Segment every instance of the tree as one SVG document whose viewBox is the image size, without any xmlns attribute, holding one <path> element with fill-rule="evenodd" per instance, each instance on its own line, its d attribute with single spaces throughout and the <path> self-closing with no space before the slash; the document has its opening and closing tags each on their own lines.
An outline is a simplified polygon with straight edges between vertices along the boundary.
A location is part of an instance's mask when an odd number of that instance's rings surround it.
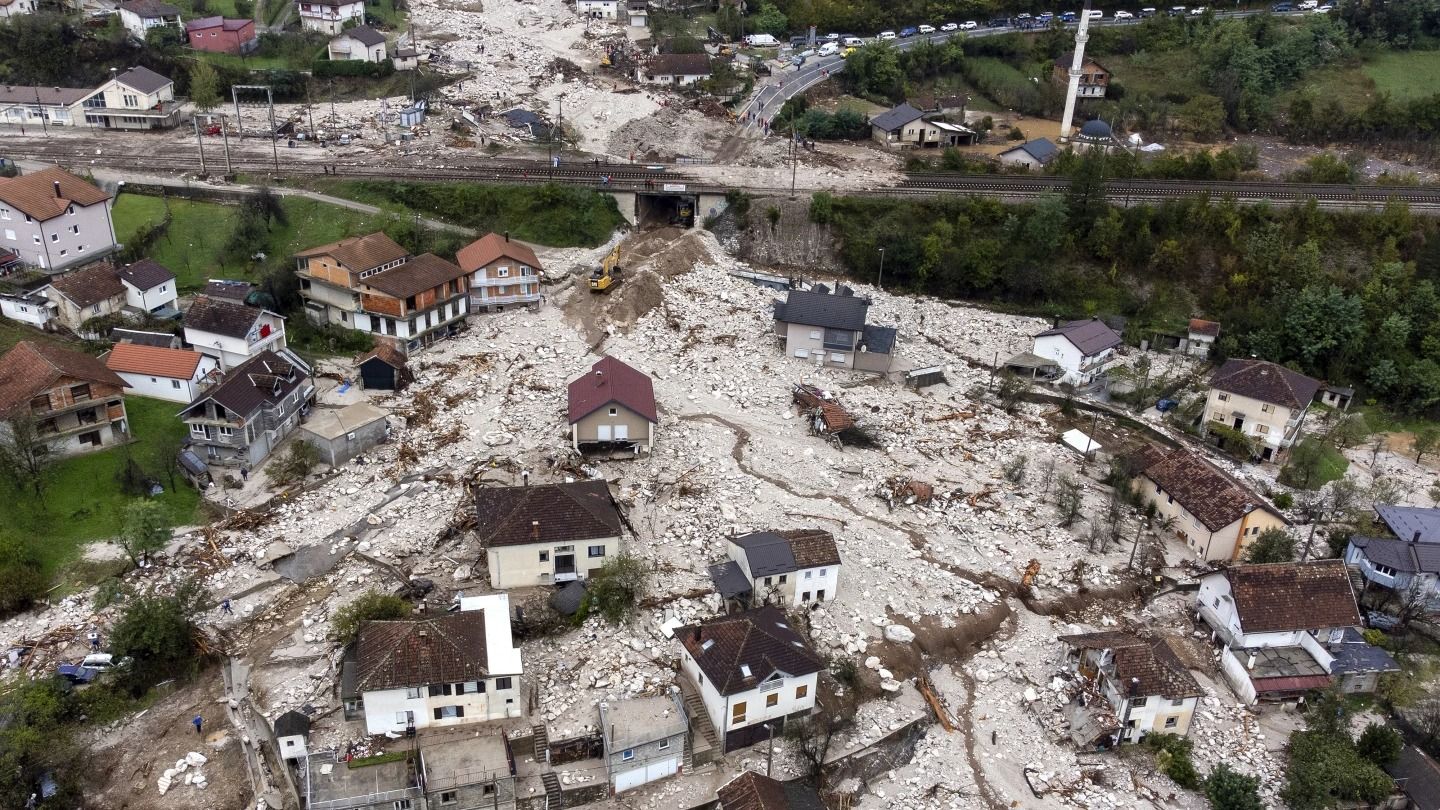
<svg viewBox="0 0 1440 810">
<path fill-rule="evenodd" d="M 1369 723 L 1358 739 L 1356 746 L 1358 753 L 1368 761 L 1383 768 L 1393 763 L 1398 757 L 1404 744 L 1400 733 L 1393 728 L 1375 723 Z"/>
<path fill-rule="evenodd" d="M 1372 431 L 1363 413 L 1358 412 L 1344 415 L 1330 431 L 1327 437 L 1336 448 L 1342 450 L 1357 446 L 1365 442 L 1371 435 Z"/>
<path fill-rule="evenodd" d="M 1290 562 L 1295 559 L 1295 539 L 1282 528 L 1270 528 L 1263 531 L 1246 549 L 1245 561 L 1250 564 Z"/>
<path fill-rule="evenodd" d="M 1325 446 L 1313 437 L 1305 437 L 1292 448 L 1288 462 L 1281 472 L 1281 481 L 1301 489 L 1310 489 L 1318 487 L 1320 474 L 1328 456 Z"/>
<path fill-rule="evenodd" d="M 207 112 L 219 106 L 221 102 L 218 89 L 218 77 L 214 69 L 208 61 L 199 58 L 190 70 L 190 77 L 189 96 L 196 109 L 203 113 Z"/>
<path fill-rule="evenodd" d="M 1061 475 L 1057 481 L 1056 500 L 1057 509 L 1061 519 L 1060 526 L 1068 528 L 1079 518 L 1083 502 L 1081 484 L 1069 475 Z"/>
<path fill-rule="evenodd" d="M 136 567 L 148 564 L 150 553 L 163 549 L 172 537 L 172 528 L 169 515 L 164 505 L 157 500 L 134 500 L 126 506 L 120 536 L 120 544 Z"/>
<path fill-rule="evenodd" d="M 282 459 L 272 463 L 271 472 L 272 478 L 281 485 L 287 485 L 304 479 L 320 461 L 319 451 L 312 443 L 297 439 L 291 443 L 289 450 Z"/>
<path fill-rule="evenodd" d="M 0 618 L 27 607 L 44 594 L 47 584 L 42 562 L 33 545 L 25 541 L 20 533 L 0 532 Z"/>
<path fill-rule="evenodd" d="M 648 590 L 649 574 L 643 561 L 638 558 L 623 554 L 607 561 L 597 574 L 591 576 L 586 586 L 587 592 L 577 618 L 581 619 L 593 613 L 600 615 L 610 624 L 621 624 L 629 619 Z"/>
<path fill-rule="evenodd" d="M 1258 794 L 1259 778 L 1242 774 L 1230 768 L 1228 764 L 1221 762 L 1211 773 L 1205 781 L 1204 790 L 1213 810 L 1263 810 L 1263 805 Z"/>
<path fill-rule="evenodd" d="M 1024 397 L 1030 391 L 1030 383 L 1025 379 L 1007 370 L 999 374 L 1000 379 L 997 394 L 1000 407 L 1008 414 L 1013 414 Z"/>
<path fill-rule="evenodd" d="M 1412 448 L 1416 451 L 1416 463 L 1420 462 L 1424 455 L 1434 450 L 1440 441 L 1440 429 L 1433 427 L 1426 427 L 1416 431 Z"/>
<path fill-rule="evenodd" d="M 784 35 L 788 29 L 789 23 L 788 18 L 774 4 L 766 2 L 761 4 L 759 13 L 754 16 L 752 26 L 754 30 L 780 37 Z"/>
<path fill-rule="evenodd" d="M 16 491 L 29 489 L 43 504 L 48 472 L 55 458 L 52 440 L 40 432 L 39 423 L 29 414 L 10 418 L 0 428 L 0 466 Z"/>
<path fill-rule="evenodd" d="M 356 638 L 362 626 L 368 621 L 405 619 L 411 615 L 412 604 L 400 597 L 371 590 L 355 600 L 335 611 L 331 618 L 331 628 L 336 638 L 343 644 L 347 644 Z"/>
<path fill-rule="evenodd" d="M 195 580 L 187 580 L 171 595 L 161 595 L 154 592 L 129 600 L 111 632 L 111 650 L 117 656 L 132 659 L 124 673 L 124 681 L 133 694 L 140 694 L 161 680 L 192 675 L 198 667 L 200 652 L 196 637 L 198 631 L 193 621 L 206 597 L 203 589 Z"/>
</svg>

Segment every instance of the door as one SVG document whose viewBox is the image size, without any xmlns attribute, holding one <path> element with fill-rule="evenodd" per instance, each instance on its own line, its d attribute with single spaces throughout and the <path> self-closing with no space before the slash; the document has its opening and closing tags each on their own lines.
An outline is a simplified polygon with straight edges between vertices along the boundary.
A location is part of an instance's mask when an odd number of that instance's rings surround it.
<svg viewBox="0 0 1440 810">
<path fill-rule="evenodd" d="M 564 554 L 558 554 L 554 556 L 555 572 L 554 579 L 556 582 L 572 580 L 576 578 L 575 558 L 573 553 L 568 553 Z"/>
<path fill-rule="evenodd" d="M 621 441 L 628 440 L 628 425 L 621 424 L 613 426 L 614 438 L 617 441 Z"/>
<path fill-rule="evenodd" d="M 1233 428 L 1236 430 L 1241 430 L 1244 422 L 1243 418 L 1238 417 L 1234 419 Z"/>
<path fill-rule="evenodd" d="M 646 782 L 653 781 L 677 774 L 679 761 L 678 757 L 673 757 L 662 761 L 648 765 L 646 769 Z"/>
<path fill-rule="evenodd" d="M 606 442 L 611 441 L 612 433 L 612 429 L 610 425 L 599 425 L 597 428 L 597 441 Z"/>
</svg>

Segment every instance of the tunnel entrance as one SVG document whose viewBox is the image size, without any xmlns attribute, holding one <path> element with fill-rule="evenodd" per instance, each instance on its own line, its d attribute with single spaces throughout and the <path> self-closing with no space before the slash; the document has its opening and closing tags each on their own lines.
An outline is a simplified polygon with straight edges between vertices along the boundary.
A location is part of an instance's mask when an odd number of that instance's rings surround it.
<svg viewBox="0 0 1440 810">
<path fill-rule="evenodd" d="M 637 226 L 643 228 L 650 227 L 673 226 L 689 228 L 696 226 L 698 205 L 697 195 L 693 194 L 672 192 L 668 193 L 648 193 L 636 192 L 636 218 Z"/>
</svg>

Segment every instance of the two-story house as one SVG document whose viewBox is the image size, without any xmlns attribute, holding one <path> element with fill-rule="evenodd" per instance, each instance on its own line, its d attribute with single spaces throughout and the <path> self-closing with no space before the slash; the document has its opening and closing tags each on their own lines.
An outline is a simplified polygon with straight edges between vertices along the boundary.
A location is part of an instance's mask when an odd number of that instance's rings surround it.
<svg viewBox="0 0 1440 810">
<path fill-rule="evenodd" d="M 734 568 L 748 584 L 752 601 L 778 604 L 784 607 L 805 605 L 833 600 L 837 596 L 841 561 L 834 538 L 829 532 L 817 529 L 799 529 L 756 532 L 729 538 L 726 546 L 731 562 L 712 568 L 712 575 L 718 582 Z M 741 595 L 724 594 L 730 599 Z"/>
<path fill-rule="evenodd" d="M 866 324 L 870 300 L 854 295 L 851 289 L 840 284 L 832 295 L 826 285 L 815 285 L 811 290 L 790 290 L 785 301 L 774 303 L 775 333 L 784 339 L 784 350 L 787 355 L 807 360 L 821 366 L 885 373 L 890 369 L 897 333 L 894 328 Z"/>
<path fill-rule="evenodd" d="M 491 587 L 512 588 L 558 584 L 588 578 L 621 552 L 622 521 L 607 484 L 603 479 L 565 483 L 507 487 L 479 486 L 473 491 L 480 544 L 486 551 Z"/>
<path fill-rule="evenodd" d="M 21 127 L 31 126 L 43 132 L 45 128 L 84 125 L 83 116 L 80 112 L 79 102 L 94 91 L 89 88 L 80 88 L 7 84 L 0 86 L 0 122 Z"/>
<path fill-rule="evenodd" d="M 1082 63 L 1077 95 L 1078 100 L 1105 98 L 1111 74 L 1106 68 L 1093 59 L 1082 55 Z M 1068 88 L 1070 78 L 1069 74 L 1074 60 L 1074 51 L 1069 51 L 1055 58 L 1052 64 L 1052 82 L 1058 86 Z"/>
<path fill-rule="evenodd" d="M 1103 747 L 1126 742 L 1137 742 L 1151 732 L 1185 735 L 1202 692 L 1197 682 L 1165 638 L 1147 640 L 1117 630 L 1062 636 L 1058 637 L 1066 647 L 1065 667 L 1075 675 L 1079 686 L 1070 706 L 1071 739 L 1083 747 Z"/>
<path fill-rule="evenodd" d="M 398 266 L 360 279 L 359 284 L 362 313 L 356 318 L 356 328 L 391 339 L 409 353 L 430 345 L 436 340 L 453 334 L 466 320 L 469 300 L 467 274 L 459 267 L 433 254 L 421 254 Z"/>
<path fill-rule="evenodd" d="M 525 306 L 536 308 L 541 300 L 540 288 L 542 267 L 532 248 L 519 242 L 511 240 L 508 233 L 502 235 L 490 233 L 460 249 L 456 255 L 457 264 L 467 273 L 471 274 L 470 309 L 472 313 L 503 311 L 506 307 Z"/>
<path fill-rule="evenodd" d="M 21 262 L 52 274 L 99 259 L 117 249 L 111 214 L 113 198 L 95 186 L 57 167 L 53 167 L 12 178 L 0 178 L 0 247 L 18 253 Z"/>
<path fill-rule="evenodd" d="M 1131 460 L 1131 468 L 1135 475 L 1132 485 L 1143 501 L 1154 504 L 1158 517 L 1172 521 L 1174 531 L 1193 553 L 1204 561 L 1236 561 L 1254 540 L 1267 529 L 1285 529 L 1290 523 L 1273 505 L 1185 447 L 1167 452 L 1147 445 Z"/>
<path fill-rule="evenodd" d="M 286 348 L 284 317 L 268 310 L 246 306 L 203 296 L 197 296 L 183 317 L 185 342 L 200 352 L 216 358 L 223 372 L 236 367 L 252 357 L 268 351 L 279 352 Z"/>
<path fill-rule="evenodd" d="M 502 593 L 462 598 L 460 611 L 420 620 L 371 621 L 363 625 L 355 642 L 346 650 L 342 664 L 342 696 L 347 720 L 363 717 L 367 734 L 410 733 L 422 729 L 461 725 L 522 716 L 521 686 L 522 666 L 520 649 L 513 644 L 508 596 Z"/>
<path fill-rule="evenodd" d="M 1373 691 L 1380 673 L 1399 669 L 1384 651 L 1366 644 L 1358 633 L 1361 622 L 1346 566 L 1341 560 L 1317 560 L 1308 562 L 1236 566 L 1203 576 L 1195 603 L 1201 620 L 1211 628 L 1211 640 L 1219 649 L 1222 674 L 1243 703 L 1253 704 L 1260 700 L 1286 700 L 1339 681 L 1342 690 L 1353 692 Z"/>
<path fill-rule="evenodd" d="M 253 467 L 263 461 L 300 422 L 304 412 L 313 404 L 315 392 L 308 367 L 287 351 L 278 352 L 266 349 L 229 370 L 220 382 L 207 388 L 180 413 L 180 419 L 188 425 L 190 443 L 195 452 L 215 464 Z"/>
<path fill-rule="evenodd" d="M 691 690 L 698 694 L 712 726 L 721 732 L 723 750 L 727 752 L 755 744 L 783 731 L 786 721 L 806 717 L 815 707 L 818 674 L 825 665 L 803 636 L 790 626 L 784 613 L 773 605 L 703 621 L 674 631 L 681 645 L 681 672 Z"/>
<path fill-rule="evenodd" d="M 1390 504 L 1375 504 L 1377 522 L 1389 532 L 1375 537 L 1357 535 L 1351 538 L 1344 557 L 1346 563 L 1359 571 L 1365 577 L 1367 590 L 1372 585 L 1395 593 L 1410 607 L 1420 606 L 1427 610 L 1440 610 L 1440 508 L 1413 507 Z"/>
<path fill-rule="evenodd" d="M 1321 385 L 1319 381 L 1274 363 L 1262 360 L 1233 358 L 1226 361 L 1212 377 L 1205 409 L 1205 424 L 1223 426 L 1243 433 L 1257 445 L 1259 458 L 1266 461 L 1280 461 L 1299 439 L 1308 409 Z"/>
<path fill-rule="evenodd" d="M 220 16 L 212 16 L 186 22 L 186 33 L 191 48 L 203 51 L 234 54 L 248 53 L 259 47 L 253 19 L 231 19 Z"/>
<path fill-rule="evenodd" d="M 219 379 L 218 360 L 191 350 L 150 346 L 134 343 L 118 343 L 103 357 L 106 366 L 123 380 L 134 394 L 187 404 L 195 400 L 204 388 Z"/>
<path fill-rule="evenodd" d="M 610 356 L 605 356 L 591 367 L 590 371 L 570 383 L 568 387 L 568 418 L 571 430 L 572 448 L 577 452 L 587 449 L 618 450 L 637 453 L 653 450 L 655 430 L 658 420 L 652 381 L 648 375 Z"/>
<path fill-rule="evenodd" d="M 174 317 L 179 314 L 176 277 L 173 272 L 151 259 L 145 258 L 117 269 L 118 277 L 125 288 L 126 308 L 132 312 L 162 319 Z"/>
<path fill-rule="evenodd" d="M 353 19 L 363 23 L 365 16 L 363 0 L 296 0 L 303 30 L 312 30 L 331 35 L 339 34 L 344 28 L 346 23 Z"/>
<path fill-rule="evenodd" d="M 676 774 L 681 770 L 690 725 L 677 689 L 665 695 L 599 703 L 600 726 L 606 770 L 613 792 L 620 793 Z"/>
<path fill-rule="evenodd" d="M 1062 323 L 1035 336 L 1032 351 L 1036 356 L 1057 362 L 1063 372 L 1059 382 L 1077 386 L 1088 385 L 1115 357 L 1115 349 L 1123 344 L 1122 337 L 1097 318 Z"/>
<path fill-rule="evenodd" d="M 801 778 L 783 782 L 755 771 L 745 771 L 716 790 L 717 799 L 716 810 L 825 810 L 826 806 L 817 791 Z"/>
<path fill-rule="evenodd" d="M 367 25 L 358 25 L 344 31 L 330 40 L 327 51 L 330 61 L 361 61 L 375 63 L 385 62 L 387 55 L 386 39 L 383 34 Z"/>
<path fill-rule="evenodd" d="M 870 120 L 872 140 L 884 146 L 895 148 L 933 148 L 973 144 L 978 136 L 976 132 L 962 125 L 934 119 L 938 117 L 939 111 L 931 112 L 919 109 L 907 102 L 876 116 Z"/>
<path fill-rule="evenodd" d="M 96 358 L 47 343 L 22 341 L 0 358 L 0 428 L 0 432 L 11 432 L 14 420 L 33 422 L 35 434 L 46 443 L 48 453 L 67 455 L 92 451 L 126 442 L 131 438 L 123 395 L 126 383 Z"/>
<path fill-rule="evenodd" d="M 88 330 L 83 325 L 91 319 L 122 313 L 126 303 L 126 289 L 113 265 L 103 262 L 56 278 L 38 291 L 56 305 L 56 318 L 59 323 L 82 337 L 93 338 L 103 337 L 100 333 Z"/>
<path fill-rule="evenodd" d="M 346 328 L 355 328 L 361 311 L 359 287 L 361 279 L 398 267 L 410 259 L 409 253 L 383 232 L 377 232 L 312 248 L 295 254 L 301 297 L 304 302 L 307 318 L 318 325 L 334 324 Z"/>
<path fill-rule="evenodd" d="M 83 111 L 85 123 L 90 126 L 111 129 L 141 130 L 174 127 L 179 124 L 183 100 L 175 98 L 173 81 L 145 67 L 133 67 L 120 74 L 112 68 L 112 78 L 80 102 L 79 110 Z"/>
<path fill-rule="evenodd" d="M 181 21 L 181 12 L 178 7 L 156 0 L 127 0 L 119 5 L 118 12 L 121 23 L 131 37 L 141 42 L 145 41 L 150 30 L 154 28 L 167 27 L 179 28 Z"/>
<path fill-rule="evenodd" d="M 622 0 L 576 0 L 575 7 L 576 13 L 585 18 L 594 19 L 614 20 L 618 18 Z"/>
</svg>

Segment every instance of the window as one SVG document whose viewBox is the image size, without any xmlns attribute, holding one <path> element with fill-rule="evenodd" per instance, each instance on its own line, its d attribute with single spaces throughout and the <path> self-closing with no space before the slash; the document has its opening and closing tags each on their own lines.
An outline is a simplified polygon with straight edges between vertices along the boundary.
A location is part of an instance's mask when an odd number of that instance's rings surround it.
<svg viewBox="0 0 1440 810">
<path fill-rule="evenodd" d="M 6 220 L 10 220 L 12 218 L 12 214 L 11 209 L 5 206 L 0 206 L 0 219 Z"/>
<path fill-rule="evenodd" d="M 742 664 L 740 668 L 742 676 L 746 678 L 752 677 L 752 673 L 751 669 L 748 664 Z"/>
<path fill-rule="evenodd" d="M 440 793 L 439 803 L 442 805 L 452 805 L 458 803 L 458 791 L 444 791 Z"/>
<path fill-rule="evenodd" d="M 539 551 L 539 562 L 544 563 L 549 561 L 549 551 Z"/>
<path fill-rule="evenodd" d="M 588 557 L 593 558 L 603 558 L 606 554 L 604 545 L 593 545 L 588 547 Z"/>
<path fill-rule="evenodd" d="M 12 229 L 5 229 L 4 233 L 7 240 L 12 242 L 16 240 L 16 232 Z"/>
<path fill-rule="evenodd" d="M 811 330 L 809 335 L 811 339 L 820 340 L 823 334 L 822 330 Z"/>
<path fill-rule="evenodd" d="M 629 761 L 634 759 L 634 749 L 627 749 L 622 752 L 622 761 Z"/>
<path fill-rule="evenodd" d="M 181 384 L 179 380 L 172 380 L 172 389 L 181 389 Z"/>
<path fill-rule="evenodd" d="M 72 234 L 77 235 L 78 235 L 78 225 L 73 225 L 70 229 Z"/>
<path fill-rule="evenodd" d="M 1396 570 L 1387 566 L 1380 564 L 1372 564 L 1376 573 L 1389 577 L 1394 577 L 1396 573 Z"/>
<path fill-rule="evenodd" d="M 51 239 L 52 243 L 58 242 L 58 233 L 52 233 L 51 235 Z"/>
<path fill-rule="evenodd" d="M 508 690 L 512 688 L 512 677 L 501 677 L 495 679 L 495 688 L 498 690 Z"/>
<path fill-rule="evenodd" d="M 1229 400 L 1229 394 L 1224 392 L 1217 392 L 1217 401 L 1225 402 Z"/>
<path fill-rule="evenodd" d="M 396 724 L 405 725 L 409 725 L 412 720 L 412 713 L 408 711 L 401 711 L 396 713 L 395 722 Z"/>
<path fill-rule="evenodd" d="M 825 599 L 825 595 L 826 593 L 825 589 L 818 589 L 816 592 L 816 596 L 817 600 L 822 601 Z"/>
<path fill-rule="evenodd" d="M 1273 413 L 1275 409 L 1275 405 L 1268 403 L 1263 403 L 1260 410 L 1264 413 Z"/>
<path fill-rule="evenodd" d="M 1177 707 L 1183 705 L 1185 700 L 1184 698 L 1177 698 L 1172 700 L 1172 705 Z"/>
<path fill-rule="evenodd" d="M 452 685 L 447 683 L 445 684 L 431 684 L 428 688 L 428 693 L 430 697 L 443 696 L 450 696 L 452 693 Z"/>
<path fill-rule="evenodd" d="M 191 424 L 190 426 L 191 436 L 199 438 L 203 438 L 207 436 L 206 426 L 198 424 Z"/>
<path fill-rule="evenodd" d="M 454 684 L 454 694 L 459 695 L 478 693 L 480 691 L 477 682 L 463 682 Z"/>
<path fill-rule="evenodd" d="M 1269 426 L 1262 424 L 1255 424 L 1255 431 L 1257 435 L 1267 435 L 1269 432 Z"/>
<path fill-rule="evenodd" d="M 809 570 L 804 572 L 804 579 L 808 580 L 812 578 L 813 572 Z"/>
<path fill-rule="evenodd" d="M 1136 698 L 1131 698 L 1131 707 L 1141 707 L 1145 706 L 1148 700 L 1148 697 L 1140 697 Z"/>
<path fill-rule="evenodd" d="M 497 271 L 497 277 L 504 278 L 509 276 L 509 267 L 498 267 L 496 273 Z"/>
<path fill-rule="evenodd" d="M 669 749 L 671 743 L 668 738 L 660 741 L 657 746 L 657 750 L 664 751 Z"/>
<path fill-rule="evenodd" d="M 418 687 L 413 688 L 407 688 L 406 693 L 406 699 L 418 699 L 422 697 L 422 690 Z"/>
<path fill-rule="evenodd" d="M 823 578 L 823 577 L 827 576 L 828 569 L 824 568 L 819 568 L 819 576 Z"/>
<path fill-rule="evenodd" d="M 766 707 L 771 708 L 778 705 L 778 693 L 772 693 L 766 696 Z"/>
<path fill-rule="evenodd" d="M 77 402 L 88 400 L 91 398 L 90 386 L 87 384 L 81 384 L 79 385 L 71 386 L 69 390 L 72 399 Z"/>
<path fill-rule="evenodd" d="M 732 708 L 732 725 L 742 725 L 746 720 L 746 714 L 747 704 L 743 701 L 735 704 Z"/>
<path fill-rule="evenodd" d="M 831 353 L 830 357 L 831 363 L 844 363 L 846 360 L 846 355 L 842 353 Z"/>
<path fill-rule="evenodd" d="M 1223 413 L 1219 411 L 1213 412 L 1211 417 L 1213 421 L 1220 422 L 1224 422 L 1225 418 Z"/>
<path fill-rule="evenodd" d="M 773 577 L 765 577 L 763 581 L 765 586 L 769 586 L 773 585 Z"/>
<path fill-rule="evenodd" d="M 433 710 L 434 720 L 464 718 L 464 706 L 446 706 L 444 707 L 438 707 Z"/>
<path fill-rule="evenodd" d="M 1164 728 L 1175 728 L 1178 724 L 1178 718 L 1173 716 L 1166 718 L 1164 724 Z"/>
<path fill-rule="evenodd" d="M 393 802 L 392 810 L 412 810 L 412 804 L 410 799 L 400 799 Z"/>
<path fill-rule="evenodd" d="M 779 583 L 784 585 L 787 581 L 788 575 L 779 575 Z"/>
<path fill-rule="evenodd" d="M 811 591 L 804 591 L 801 598 L 802 602 L 809 602 L 811 599 Z"/>
<path fill-rule="evenodd" d="M 218 436 L 223 439 L 228 439 L 232 437 L 234 432 L 232 428 L 226 427 L 218 427 L 217 430 Z"/>
<path fill-rule="evenodd" d="M 808 694 L 808 685 L 803 684 L 796 687 L 795 696 L 796 700 L 804 699 Z"/>
<path fill-rule="evenodd" d="M 616 416 L 617 414 L 617 409 L 615 408 L 610 408 L 608 411 L 608 415 L 611 416 Z"/>
<path fill-rule="evenodd" d="M 37 245 L 41 244 L 41 236 L 38 234 L 32 234 L 32 239 L 33 243 Z"/>
</svg>

